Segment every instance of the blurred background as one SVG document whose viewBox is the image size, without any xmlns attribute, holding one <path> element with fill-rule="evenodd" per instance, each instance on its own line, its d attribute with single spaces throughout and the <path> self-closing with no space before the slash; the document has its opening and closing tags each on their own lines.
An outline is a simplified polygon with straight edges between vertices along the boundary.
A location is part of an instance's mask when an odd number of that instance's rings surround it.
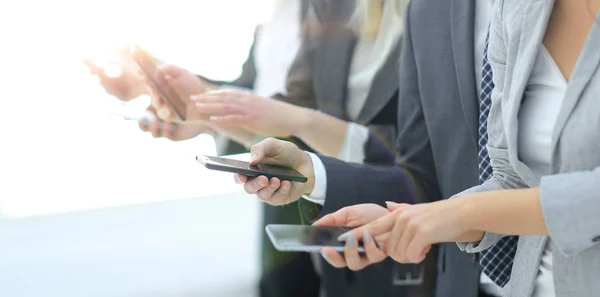
<svg viewBox="0 0 600 297">
<path fill-rule="evenodd" d="M 28 296 L 254 296 L 258 276 L 259 204 L 231 181 L 232 175 L 207 171 L 194 160 L 197 154 L 215 155 L 215 143 L 209 135 L 180 142 L 152 138 L 149 134 L 140 132 L 136 121 L 129 121 L 115 114 L 137 114 L 145 109 L 149 99 L 143 97 L 126 105 L 105 93 L 81 61 L 86 57 L 103 58 L 102 54 L 124 42 L 137 42 L 165 61 L 214 79 L 227 80 L 238 76 L 251 44 L 255 25 L 269 19 L 274 0 L 234 0 L 152 1 L 132 0 L 26 1 L 0 1 L 0 89 L 1 101 L 0 130 L 3 136 L 0 153 L 0 296 L 15 297 Z"/>
</svg>

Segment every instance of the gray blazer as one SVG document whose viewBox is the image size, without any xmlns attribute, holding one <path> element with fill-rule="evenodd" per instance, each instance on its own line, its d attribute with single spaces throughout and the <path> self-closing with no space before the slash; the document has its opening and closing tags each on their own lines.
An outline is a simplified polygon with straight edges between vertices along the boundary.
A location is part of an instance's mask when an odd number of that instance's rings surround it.
<svg viewBox="0 0 600 297">
<path fill-rule="evenodd" d="M 525 88 L 538 54 L 554 4 L 554 0 L 498 0 L 491 27 L 489 56 L 496 86 L 492 96 L 493 103 L 488 124 L 489 138 L 489 153 L 494 170 L 493 178 L 482 185 L 471 189 L 466 192 L 479 192 L 504 189 L 540 187 L 543 214 L 552 242 L 554 279 L 557 296 L 581 297 L 598 296 L 600 289 L 600 183 L 600 73 L 600 24 L 594 25 L 577 63 L 569 83 L 553 135 L 553 148 L 551 165 L 552 175 L 539 177 L 519 159 L 517 145 L 518 115 Z M 516 297 L 532 295 L 541 257 L 548 238 L 543 236 L 520 236 L 511 279 L 507 287 L 507 296 Z M 479 252 L 495 244 L 503 235 L 487 233 L 477 247 L 474 243 L 458 245 L 470 252 Z"/>
</svg>

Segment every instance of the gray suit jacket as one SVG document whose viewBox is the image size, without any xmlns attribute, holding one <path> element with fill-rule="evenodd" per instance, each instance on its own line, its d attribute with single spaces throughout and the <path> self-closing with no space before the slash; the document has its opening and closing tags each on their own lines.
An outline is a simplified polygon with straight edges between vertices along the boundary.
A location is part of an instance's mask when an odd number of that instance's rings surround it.
<svg viewBox="0 0 600 297">
<path fill-rule="evenodd" d="M 364 203 L 375 203 L 383 205 L 386 200 L 409 203 L 439 200 L 453 195 L 478 184 L 477 148 L 478 106 L 477 93 L 474 66 L 474 20 L 476 0 L 411 0 L 405 14 L 406 19 L 400 65 L 400 93 L 398 105 L 398 135 L 396 143 L 397 157 L 395 166 L 370 166 L 346 163 L 332 158 L 321 157 L 327 172 L 327 190 L 324 211 L 329 212 L 348 205 Z M 425 274 L 431 277 L 437 273 L 435 297 L 477 297 L 479 288 L 480 266 L 468 254 L 461 252 L 453 242 L 439 245 L 437 266 L 425 268 Z M 432 251 L 431 256 L 437 255 Z"/>
<path fill-rule="evenodd" d="M 488 123 L 489 141 L 488 150 L 494 170 L 493 177 L 487 182 L 466 192 L 478 192 L 494 190 L 533 187 L 540 187 L 542 211 L 552 241 L 554 282 L 557 296 L 572 297 L 597 296 L 600 291 L 600 198 L 600 103 L 598 99 L 600 92 L 600 24 L 594 25 L 573 72 L 566 92 L 563 105 L 554 130 L 551 167 L 552 175 L 539 177 L 519 159 L 517 140 L 519 110 L 526 86 L 538 54 L 554 4 L 554 0 L 498 0 L 491 28 L 489 56 L 493 70 L 496 87 L 492 96 L 493 102 Z M 507 289 L 510 297 L 531 296 L 547 237 L 539 236 L 521 236 L 513 268 L 513 273 Z M 488 248 L 496 243 L 503 235 L 488 233 L 477 247 L 474 243 L 460 246 L 470 252 L 477 252 Z"/>
</svg>

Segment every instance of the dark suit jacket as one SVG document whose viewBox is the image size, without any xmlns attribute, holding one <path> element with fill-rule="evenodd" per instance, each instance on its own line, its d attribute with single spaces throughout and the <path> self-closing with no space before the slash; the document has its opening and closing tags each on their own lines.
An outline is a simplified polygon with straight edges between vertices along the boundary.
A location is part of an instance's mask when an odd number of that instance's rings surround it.
<svg viewBox="0 0 600 297">
<path fill-rule="evenodd" d="M 397 162 L 395 166 L 379 167 L 348 164 L 331 158 L 322 157 L 327 173 L 327 199 L 323 209 L 327 212 L 347 205 L 372 202 L 381 204 L 384 200 L 412 203 L 436 200 L 447 197 L 478 184 L 477 148 L 478 102 L 476 93 L 473 52 L 475 0 L 412 0 L 406 12 L 406 23 L 400 71 L 400 97 L 398 112 Z M 459 251 L 455 243 L 448 243 L 440 246 L 438 263 L 436 297 L 477 297 L 480 272 L 478 264 L 468 255 Z"/>
<path fill-rule="evenodd" d="M 282 100 L 301 106 L 315 106 L 320 111 L 347 121 L 346 107 L 348 78 L 353 55 L 358 36 L 348 25 L 355 6 L 354 1 L 344 0 L 312 0 L 303 29 L 303 43 L 288 76 L 288 94 Z M 372 136 L 365 145 L 366 163 L 384 165 L 393 164 L 393 140 L 396 136 L 398 93 L 398 62 L 401 44 L 399 41 L 385 63 L 375 76 L 365 104 L 358 117 L 358 123 L 368 126 Z M 394 277 L 398 274 L 404 275 L 406 270 L 412 271 L 415 265 L 401 265 L 390 260 L 358 272 L 353 272 L 347 269 L 336 269 L 319 258 L 321 268 L 323 285 L 327 296 L 418 296 L 414 294 L 407 295 L 407 287 L 394 285 Z M 319 207 L 305 200 L 301 200 L 302 213 L 308 222 L 315 218 L 309 212 L 317 213 Z M 325 210 L 328 214 L 340 208 L 335 207 Z"/>
</svg>

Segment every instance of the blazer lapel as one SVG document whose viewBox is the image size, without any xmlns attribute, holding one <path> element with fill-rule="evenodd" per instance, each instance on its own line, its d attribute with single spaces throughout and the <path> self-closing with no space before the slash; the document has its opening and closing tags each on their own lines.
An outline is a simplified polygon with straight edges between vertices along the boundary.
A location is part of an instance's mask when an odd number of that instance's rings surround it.
<svg viewBox="0 0 600 297">
<path fill-rule="evenodd" d="M 401 45 L 400 39 L 389 54 L 384 65 L 378 72 L 373 79 L 368 96 L 362 109 L 358 117 L 358 123 L 370 123 L 375 117 L 385 106 L 398 89 L 399 83 L 399 78 L 398 71 L 399 67 L 398 62 Z"/>
<path fill-rule="evenodd" d="M 347 120 L 345 105 L 345 99 L 347 92 L 348 73 L 350 68 L 354 47 L 357 39 L 351 30 L 344 30 L 335 33 L 322 42 L 320 52 L 316 58 L 315 87 L 316 97 L 322 99 L 318 101 L 318 106 L 321 111 L 341 119 Z"/>
<path fill-rule="evenodd" d="M 487 0 L 468 0 L 466 1 L 452 1 L 452 22 L 451 26 L 452 42 L 456 72 L 458 83 L 460 96 L 464 117 L 469 127 L 469 131 L 474 145 L 477 146 L 478 134 L 478 118 L 479 114 L 477 89 L 476 86 L 475 75 L 482 75 L 475 73 L 474 67 L 474 30 L 475 8 L 475 1 L 489 1 Z"/>
<path fill-rule="evenodd" d="M 570 79 L 564 99 L 553 133 L 553 139 L 552 148 L 556 149 L 559 137 L 576 105 L 590 81 L 600 65 L 600 34 L 600 25 L 595 22 L 579 57 Z"/>
</svg>

